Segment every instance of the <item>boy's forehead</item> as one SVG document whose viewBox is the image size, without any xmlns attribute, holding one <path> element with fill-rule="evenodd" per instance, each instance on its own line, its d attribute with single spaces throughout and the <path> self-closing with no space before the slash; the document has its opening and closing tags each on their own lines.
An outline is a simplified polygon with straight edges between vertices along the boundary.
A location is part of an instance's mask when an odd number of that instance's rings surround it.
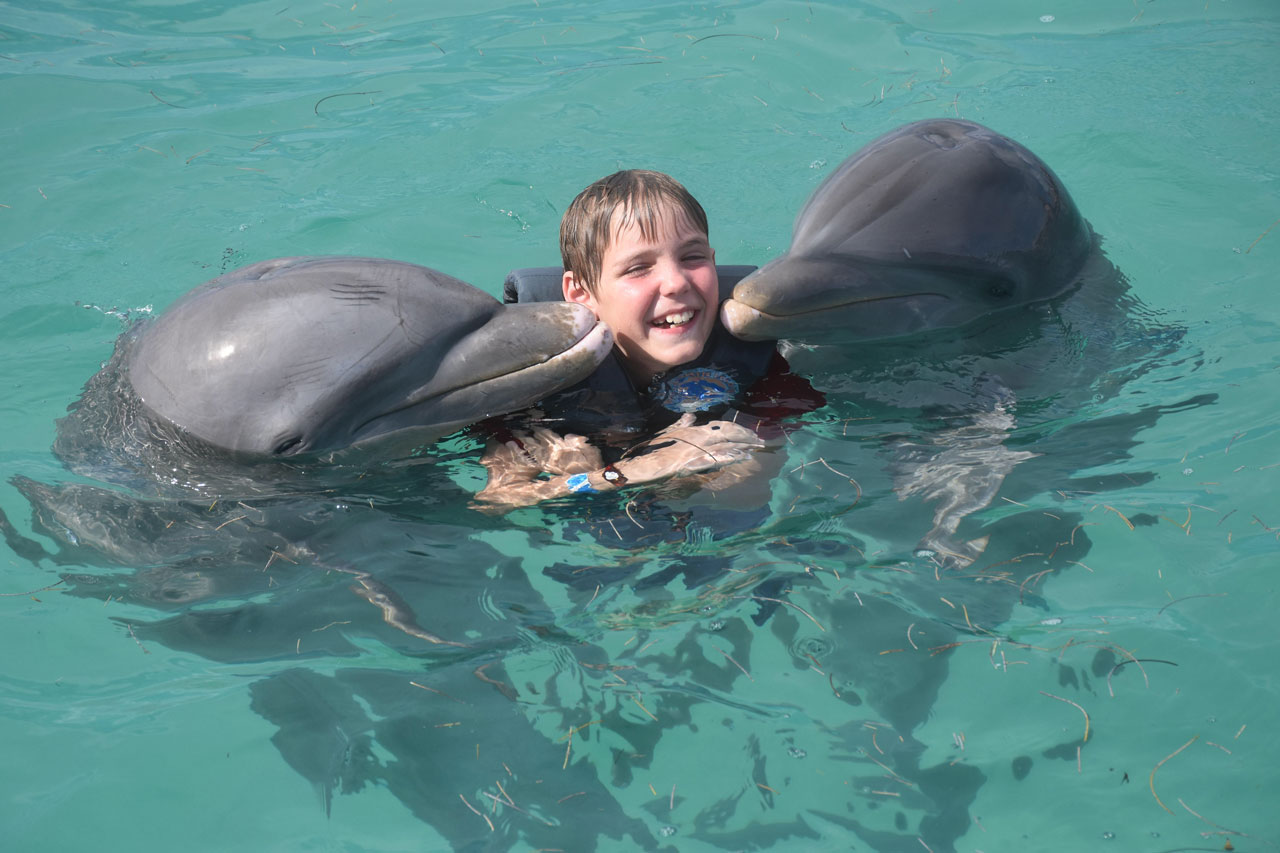
<svg viewBox="0 0 1280 853">
<path fill-rule="evenodd" d="M 648 240 L 657 240 L 667 237 L 688 234 L 706 237 L 705 233 L 693 223 L 688 213 L 676 204 L 663 201 L 649 208 L 637 209 L 635 205 L 621 206 L 614 212 L 610 226 L 610 243 L 615 244 L 638 237 Z"/>
</svg>

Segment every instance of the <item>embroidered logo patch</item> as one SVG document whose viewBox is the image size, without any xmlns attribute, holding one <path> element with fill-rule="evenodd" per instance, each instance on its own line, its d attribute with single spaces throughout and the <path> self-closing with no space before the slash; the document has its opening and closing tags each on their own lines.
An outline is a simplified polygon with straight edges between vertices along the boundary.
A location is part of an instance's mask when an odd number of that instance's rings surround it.
<svg viewBox="0 0 1280 853">
<path fill-rule="evenodd" d="M 679 413 L 688 413 L 704 411 L 713 407 L 730 403 L 738 395 L 739 385 L 728 373 L 711 368 L 694 368 L 663 378 L 652 392 L 653 397 L 667 410 Z"/>
</svg>

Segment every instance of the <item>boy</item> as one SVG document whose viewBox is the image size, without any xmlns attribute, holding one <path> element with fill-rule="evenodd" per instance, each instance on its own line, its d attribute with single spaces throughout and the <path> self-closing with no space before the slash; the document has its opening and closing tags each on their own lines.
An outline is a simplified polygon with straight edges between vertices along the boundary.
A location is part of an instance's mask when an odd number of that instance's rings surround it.
<svg viewBox="0 0 1280 853">
<path fill-rule="evenodd" d="M 774 379 L 786 371 L 772 344 L 748 344 L 734 340 L 719 326 L 719 283 L 704 209 L 683 186 L 663 173 L 627 169 L 596 181 L 576 197 L 562 218 L 560 240 L 563 265 L 563 299 L 586 305 L 615 332 L 615 364 L 605 363 L 590 380 L 555 397 L 546 404 L 561 434 L 539 426 L 526 433 L 504 435 L 505 441 L 491 440 L 482 461 L 489 470 L 489 483 L 475 498 L 495 504 L 523 505 L 578 492 L 588 493 L 728 467 L 736 470 L 729 480 L 748 474 L 746 461 L 763 442 L 754 430 L 715 417 L 730 404 L 750 403 L 761 375 Z M 613 453 L 611 462 L 579 432 L 603 439 L 606 448 L 658 431 L 642 456 Z M 823 400 L 805 383 L 810 398 L 781 414 L 815 409 Z M 699 424 L 693 412 L 708 412 Z"/>
</svg>

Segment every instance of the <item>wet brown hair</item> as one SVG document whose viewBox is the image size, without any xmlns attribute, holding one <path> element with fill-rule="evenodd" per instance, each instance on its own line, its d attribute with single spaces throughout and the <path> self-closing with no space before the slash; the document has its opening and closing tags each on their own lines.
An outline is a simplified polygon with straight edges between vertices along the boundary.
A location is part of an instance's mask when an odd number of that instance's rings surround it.
<svg viewBox="0 0 1280 853">
<path fill-rule="evenodd" d="M 576 281 L 589 292 L 594 293 L 602 268 L 604 254 L 613 239 L 614 215 L 620 212 L 619 228 L 632 224 L 637 225 L 646 239 L 655 240 L 661 217 L 673 208 L 687 216 L 691 224 L 709 237 L 706 212 L 682 184 L 664 173 L 646 170 L 623 170 L 597 180 L 581 192 L 572 202 L 562 218 L 559 234 L 563 268 L 574 273 Z"/>
</svg>

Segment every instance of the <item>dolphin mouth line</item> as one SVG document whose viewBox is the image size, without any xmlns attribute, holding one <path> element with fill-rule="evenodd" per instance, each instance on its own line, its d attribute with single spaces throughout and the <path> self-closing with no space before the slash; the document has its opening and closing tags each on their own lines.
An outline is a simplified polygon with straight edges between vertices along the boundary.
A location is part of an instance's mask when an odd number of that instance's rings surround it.
<svg viewBox="0 0 1280 853">
<path fill-rule="evenodd" d="M 431 403 L 463 390 L 479 387 L 492 382 L 516 381 L 525 374 L 545 368 L 594 350 L 608 351 L 612 346 L 612 330 L 599 320 L 569 347 L 540 361 L 535 362 L 510 372 L 452 386 L 423 397 L 411 396 L 401 405 L 382 412 L 358 424 L 351 432 L 357 436 L 376 421 L 409 409 Z M 354 444 L 375 440 L 382 436 L 373 436 L 365 439 L 357 439 Z"/>
</svg>

